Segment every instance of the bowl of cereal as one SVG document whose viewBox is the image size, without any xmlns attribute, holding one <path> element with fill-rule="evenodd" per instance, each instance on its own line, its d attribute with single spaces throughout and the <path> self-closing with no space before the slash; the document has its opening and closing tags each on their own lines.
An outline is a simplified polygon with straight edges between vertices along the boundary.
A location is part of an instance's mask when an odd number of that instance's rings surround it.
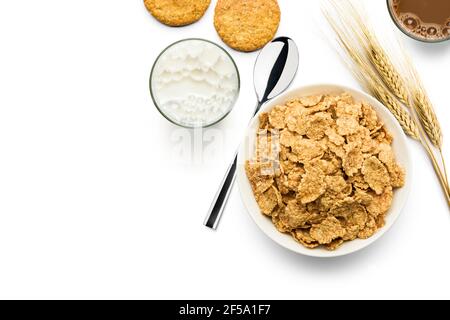
<svg viewBox="0 0 450 320">
<path fill-rule="evenodd" d="M 361 91 L 337 85 L 323 84 L 294 89 L 265 105 L 251 123 L 238 155 L 237 181 L 243 201 L 251 217 L 264 233 L 283 247 L 301 254 L 318 257 L 334 257 L 350 254 L 366 247 L 381 237 L 394 223 L 400 214 L 408 196 L 411 184 L 411 163 L 405 134 L 392 114 L 377 100 Z"/>
</svg>

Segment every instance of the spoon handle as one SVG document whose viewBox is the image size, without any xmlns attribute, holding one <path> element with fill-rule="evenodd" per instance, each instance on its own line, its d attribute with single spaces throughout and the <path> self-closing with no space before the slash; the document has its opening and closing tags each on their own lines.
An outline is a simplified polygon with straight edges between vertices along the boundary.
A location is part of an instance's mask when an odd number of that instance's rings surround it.
<svg viewBox="0 0 450 320">
<path fill-rule="evenodd" d="M 221 216 L 225 208 L 228 199 L 231 192 L 231 189 L 234 183 L 236 175 L 237 163 L 237 153 L 236 153 L 233 161 L 229 167 L 223 180 L 216 195 L 208 212 L 208 214 L 205 220 L 204 225 L 212 229 L 216 230 L 218 226 Z M 257 114 L 264 103 L 267 99 L 263 101 L 258 102 L 255 108 L 254 117 Z"/>
<path fill-rule="evenodd" d="M 204 225 L 212 229 L 216 230 L 218 226 L 221 217 L 224 210 L 236 177 L 237 161 L 237 153 L 236 153 L 233 161 L 229 167 L 223 180 L 216 195 L 208 212 L 208 214 L 205 220 Z M 257 103 L 255 110 L 254 115 L 256 115 L 266 100 Z"/>
<path fill-rule="evenodd" d="M 236 154 L 233 161 L 229 167 L 216 195 L 209 210 L 207 217 L 204 223 L 209 228 L 216 230 L 221 217 L 232 189 L 232 186 L 235 180 L 236 175 L 237 163 L 237 154 Z"/>
</svg>

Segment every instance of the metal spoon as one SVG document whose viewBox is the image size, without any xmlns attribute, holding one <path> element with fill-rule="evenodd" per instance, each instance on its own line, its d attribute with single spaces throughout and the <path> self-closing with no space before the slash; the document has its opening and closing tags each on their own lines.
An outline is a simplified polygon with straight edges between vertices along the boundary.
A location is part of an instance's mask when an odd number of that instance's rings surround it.
<svg viewBox="0 0 450 320">
<path fill-rule="evenodd" d="M 298 49 L 295 43 L 292 39 L 285 37 L 280 37 L 275 39 L 265 46 L 260 53 L 257 58 L 254 69 L 254 85 L 258 100 L 254 116 L 258 113 L 262 105 L 271 99 L 279 95 L 287 89 L 293 80 L 298 69 L 299 61 L 299 54 Z M 219 190 L 214 199 L 210 208 L 204 224 L 209 228 L 216 229 L 230 194 L 231 188 L 235 180 L 237 164 L 237 153 L 234 160 L 228 169 L 224 179 L 221 184 Z"/>
</svg>

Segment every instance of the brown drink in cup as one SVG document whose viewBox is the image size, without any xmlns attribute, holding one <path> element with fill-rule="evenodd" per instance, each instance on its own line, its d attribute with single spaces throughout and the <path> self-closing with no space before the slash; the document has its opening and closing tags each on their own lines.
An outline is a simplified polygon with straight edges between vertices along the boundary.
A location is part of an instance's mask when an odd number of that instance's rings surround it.
<svg viewBox="0 0 450 320">
<path fill-rule="evenodd" d="M 387 0 L 389 10 L 394 21 L 403 32 L 414 39 L 429 42 L 436 42 L 448 40 L 450 39 L 450 0 Z"/>
</svg>

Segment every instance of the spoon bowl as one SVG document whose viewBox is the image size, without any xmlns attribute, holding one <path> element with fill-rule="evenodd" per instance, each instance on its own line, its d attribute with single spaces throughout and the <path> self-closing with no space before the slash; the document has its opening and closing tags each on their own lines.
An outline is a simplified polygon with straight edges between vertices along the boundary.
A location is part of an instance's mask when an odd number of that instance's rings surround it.
<svg viewBox="0 0 450 320">
<path fill-rule="evenodd" d="M 295 43 L 292 39 L 285 37 L 279 37 L 274 40 L 267 46 L 262 49 L 257 58 L 254 69 L 254 85 L 256 94 L 259 102 L 264 103 L 284 92 L 291 84 L 297 72 L 299 63 L 299 54 L 298 49 Z"/>
</svg>

